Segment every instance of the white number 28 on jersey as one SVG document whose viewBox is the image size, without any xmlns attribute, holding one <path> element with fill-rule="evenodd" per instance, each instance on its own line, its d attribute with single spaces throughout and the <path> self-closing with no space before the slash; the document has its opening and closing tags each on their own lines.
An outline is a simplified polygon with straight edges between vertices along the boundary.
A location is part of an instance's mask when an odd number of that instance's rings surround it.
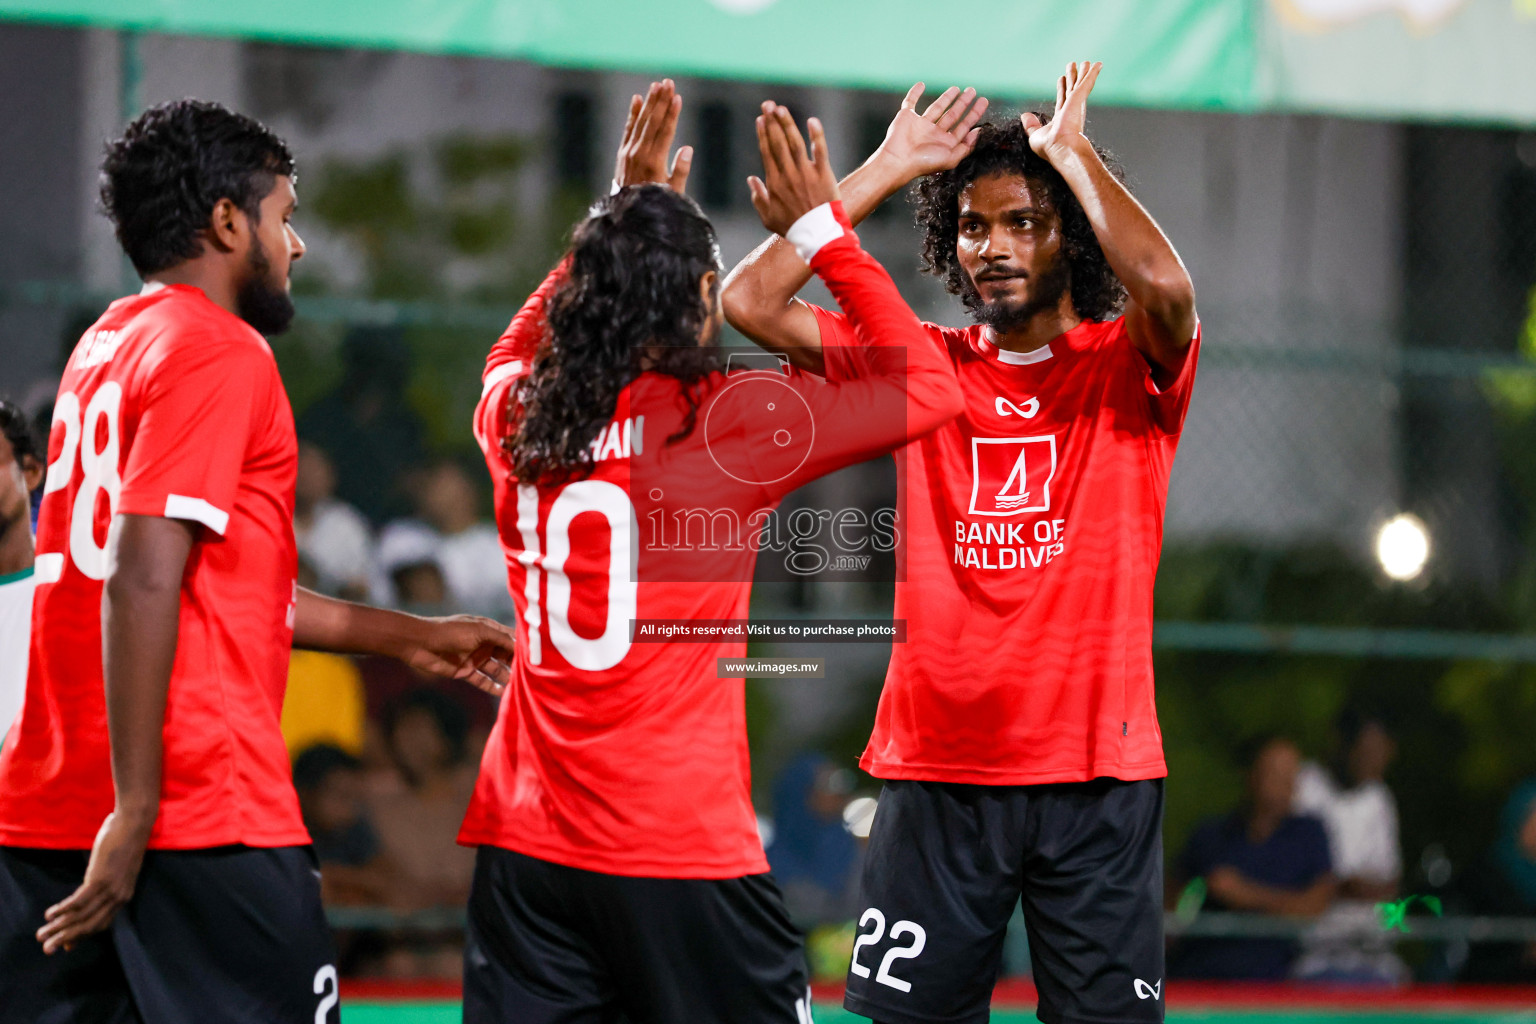
<svg viewBox="0 0 1536 1024">
<path fill-rule="evenodd" d="M 71 484 L 77 460 L 83 476 L 69 515 L 67 554 L 82 574 L 91 579 L 103 580 L 107 572 L 106 546 L 96 541 L 95 516 L 99 496 L 105 492 L 110 516 L 116 514 L 122 482 L 119 470 L 121 385 L 111 380 L 100 383 L 82 414 L 77 394 L 63 391 L 56 401 L 52 423 L 64 425 L 64 438 L 58 459 L 47 466 L 44 495 L 67 488 Z M 39 583 L 56 580 L 62 570 L 63 552 L 38 555 Z"/>
<path fill-rule="evenodd" d="M 545 522 L 539 523 L 539 497 L 536 487 L 519 485 L 517 527 L 524 547 L 518 557 L 527 572 L 525 621 L 527 632 L 526 652 L 531 665 L 543 664 L 541 575 L 547 574 L 548 635 L 559 654 L 576 669 L 601 672 L 618 664 L 630 650 L 630 620 L 635 617 L 638 593 L 636 539 L 638 535 L 637 515 L 627 493 L 616 484 L 588 479 L 563 486 L 550 507 Z M 572 584 L 565 567 L 571 552 L 570 528 L 578 515 L 590 512 L 602 515 L 609 529 L 606 617 L 602 634 L 593 640 L 576 633 L 570 623 Z M 540 532 L 546 540 L 541 547 Z"/>
</svg>

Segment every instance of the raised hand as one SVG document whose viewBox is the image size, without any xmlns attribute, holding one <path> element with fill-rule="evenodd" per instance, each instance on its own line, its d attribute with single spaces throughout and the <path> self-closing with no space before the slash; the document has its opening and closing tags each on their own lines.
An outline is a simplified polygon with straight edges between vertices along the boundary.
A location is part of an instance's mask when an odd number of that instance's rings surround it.
<svg viewBox="0 0 1536 1024">
<path fill-rule="evenodd" d="M 646 96 L 632 96 L 622 141 L 617 154 L 614 181 L 619 187 L 647 183 L 666 184 L 678 193 L 684 192 L 693 156 L 693 147 L 683 146 L 668 164 L 668 158 L 675 135 L 682 102 L 671 79 L 652 83 Z"/>
<path fill-rule="evenodd" d="M 419 670 L 452 679 L 463 680 L 493 695 L 500 694 L 509 680 L 515 634 L 510 628 L 489 619 L 466 614 L 446 617 L 426 619 L 423 634 L 401 653 L 401 660 Z"/>
<path fill-rule="evenodd" d="M 1054 152 L 1084 136 L 1087 100 L 1102 68 L 1102 62 L 1068 63 L 1065 74 L 1058 79 L 1054 114 L 1048 124 L 1042 124 L 1038 116 L 1029 111 L 1020 116 L 1033 151 L 1050 161 Z"/>
<path fill-rule="evenodd" d="M 763 113 L 755 120 L 759 146 L 764 166 L 764 179 L 753 176 L 748 179 L 752 201 L 765 227 L 782 236 L 800 217 L 822 204 L 840 199 L 836 177 L 833 173 L 821 123 L 814 116 L 808 122 L 813 152 L 808 152 L 805 142 L 787 108 L 768 101 L 763 104 Z"/>
<path fill-rule="evenodd" d="M 977 135 L 975 127 L 989 107 L 988 98 L 978 96 L 974 88 L 949 87 L 919 115 L 917 105 L 924 92 L 924 83 L 918 82 L 909 89 L 874 158 L 891 162 L 906 180 L 953 168 L 973 150 Z"/>
</svg>

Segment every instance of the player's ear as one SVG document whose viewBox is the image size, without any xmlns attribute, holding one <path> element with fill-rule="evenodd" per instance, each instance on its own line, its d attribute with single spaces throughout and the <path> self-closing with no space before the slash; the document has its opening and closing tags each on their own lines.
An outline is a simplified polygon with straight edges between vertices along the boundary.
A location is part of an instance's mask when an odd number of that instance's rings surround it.
<svg viewBox="0 0 1536 1024">
<path fill-rule="evenodd" d="M 716 270 L 712 269 L 702 274 L 699 280 L 700 301 L 707 314 L 706 326 L 701 330 L 699 341 L 701 345 L 706 346 L 714 343 L 724 322 L 724 314 L 719 285 L 719 276 Z"/>
<path fill-rule="evenodd" d="M 247 216 L 233 200 L 226 197 L 216 201 L 210 214 L 208 232 L 213 242 L 218 249 L 225 252 L 235 252 L 243 249 L 246 235 L 250 233 L 252 229 Z"/>
</svg>

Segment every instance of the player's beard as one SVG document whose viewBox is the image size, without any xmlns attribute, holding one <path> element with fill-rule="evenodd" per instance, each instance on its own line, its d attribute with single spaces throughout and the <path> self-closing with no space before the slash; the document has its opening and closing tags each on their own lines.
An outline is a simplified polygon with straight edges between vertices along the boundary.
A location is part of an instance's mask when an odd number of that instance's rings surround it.
<svg viewBox="0 0 1536 1024">
<path fill-rule="evenodd" d="M 270 259 L 259 240 L 254 240 L 248 257 L 247 276 L 238 289 L 236 297 L 237 315 L 261 334 L 271 336 L 283 333 L 289 326 L 295 314 L 294 304 L 287 289 L 274 281 Z"/>
<path fill-rule="evenodd" d="M 1059 305 L 1062 295 L 1069 290 L 1071 282 L 1069 262 L 1059 253 L 1045 270 L 1032 276 L 1027 298 L 1021 301 L 1005 300 L 986 302 L 982 299 L 974 281 L 968 281 L 968 292 L 964 300 L 976 322 L 989 326 L 1000 335 L 1027 326 L 1034 317 L 1042 312 L 1054 309 Z"/>
</svg>

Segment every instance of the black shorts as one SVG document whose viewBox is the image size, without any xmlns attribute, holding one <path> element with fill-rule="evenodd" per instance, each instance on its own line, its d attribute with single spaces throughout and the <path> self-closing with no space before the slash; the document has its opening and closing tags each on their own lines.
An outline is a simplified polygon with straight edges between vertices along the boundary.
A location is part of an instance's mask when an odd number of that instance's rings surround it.
<svg viewBox="0 0 1536 1024">
<path fill-rule="evenodd" d="M 146 854 L 134 895 L 107 930 L 80 940 L 71 951 L 45 956 L 35 936 L 47 908 L 69 896 L 83 880 L 87 852 L 0 848 L 0 1023 L 9 1024 L 310 1024 L 339 1022 L 338 983 L 330 934 L 321 908 L 318 869 L 310 847 L 261 849 L 236 846 L 192 851 L 151 851 Z"/>
<path fill-rule="evenodd" d="M 624 877 L 567 867 L 496 847 L 482 846 L 478 851 L 465 953 L 464 1024 L 609 1024 L 711 1024 L 810 1024 L 810 996 L 801 936 L 791 923 L 774 880 L 766 874 L 719 880 Z"/>
<path fill-rule="evenodd" d="M 1051 1024 L 1163 1021 L 1162 780 L 1127 782 L 1105 778 L 1084 783 L 1019 786 L 991 786 L 912 781 L 887 782 L 875 815 L 861 881 L 861 915 L 844 1005 L 851 1011 L 890 1024 L 979 1024 L 988 1020 L 992 992 L 999 973 L 1007 923 L 1021 897 L 1042 1021 Z"/>
</svg>

